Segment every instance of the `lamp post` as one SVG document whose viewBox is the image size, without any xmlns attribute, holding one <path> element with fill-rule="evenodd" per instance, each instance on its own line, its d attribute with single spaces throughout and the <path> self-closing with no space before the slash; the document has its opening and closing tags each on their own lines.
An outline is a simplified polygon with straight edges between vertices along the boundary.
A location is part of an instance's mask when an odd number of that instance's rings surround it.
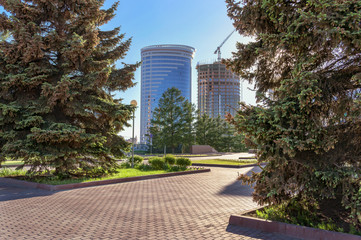
<svg viewBox="0 0 361 240">
<path fill-rule="evenodd" d="M 135 110 L 134 108 L 133 114 L 133 118 L 132 133 L 132 154 L 131 167 L 134 168 L 134 135 L 135 119 Z M 132 106 L 136 108 L 137 106 L 137 102 L 136 100 L 132 100 L 131 103 Z"/>
</svg>

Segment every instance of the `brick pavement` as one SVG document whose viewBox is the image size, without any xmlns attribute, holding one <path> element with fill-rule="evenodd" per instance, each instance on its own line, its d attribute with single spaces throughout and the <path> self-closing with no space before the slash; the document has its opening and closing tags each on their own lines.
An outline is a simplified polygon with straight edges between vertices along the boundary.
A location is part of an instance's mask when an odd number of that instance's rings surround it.
<svg viewBox="0 0 361 240">
<path fill-rule="evenodd" d="M 228 225 L 229 216 L 257 206 L 250 198 L 251 190 L 248 186 L 242 186 L 235 179 L 240 171 L 245 173 L 253 168 L 238 169 L 212 168 L 211 173 L 205 173 L 117 184 L 55 192 L 49 192 L 41 190 L 24 189 L 0 185 L 0 239 L 104 239 L 266 239 L 292 239 L 284 236 Z"/>
</svg>

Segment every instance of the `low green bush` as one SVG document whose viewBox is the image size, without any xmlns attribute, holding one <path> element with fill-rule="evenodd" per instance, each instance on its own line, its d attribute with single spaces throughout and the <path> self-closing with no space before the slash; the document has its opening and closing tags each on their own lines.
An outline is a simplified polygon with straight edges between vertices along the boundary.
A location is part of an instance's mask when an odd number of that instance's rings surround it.
<svg viewBox="0 0 361 240">
<path fill-rule="evenodd" d="M 168 154 L 164 157 L 165 164 L 166 163 L 170 165 L 174 165 L 176 161 L 176 159 L 174 155 Z"/>
<path fill-rule="evenodd" d="M 310 204 L 302 202 L 298 202 L 294 200 L 290 200 L 288 203 L 284 203 L 279 205 L 268 206 L 261 210 L 256 211 L 257 216 L 264 219 L 283 222 L 287 223 L 316 228 L 332 231 L 343 232 L 347 232 L 341 227 L 336 225 L 336 224 L 333 220 L 328 218 L 326 219 L 320 218 L 320 215 L 317 214 L 317 208 L 318 208 L 316 204 Z M 359 233 L 354 226 L 350 225 L 350 229 L 349 233 L 357 235 Z"/>
<path fill-rule="evenodd" d="M 175 165 L 173 165 L 169 167 L 169 169 L 172 173 L 174 171 L 175 172 L 184 170 L 184 168 L 180 168 L 182 167 Z"/>
<path fill-rule="evenodd" d="M 159 157 L 153 157 L 149 159 L 149 163 L 155 171 L 156 170 L 160 170 L 164 169 L 165 163 L 163 159 Z"/>
<path fill-rule="evenodd" d="M 138 155 L 134 155 L 134 165 L 138 165 L 143 163 L 144 158 Z M 128 160 L 131 165 L 132 160 L 132 156 L 129 156 L 128 159 Z"/>
<path fill-rule="evenodd" d="M 176 165 L 180 166 L 180 167 L 184 168 L 188 166 L 191 166 L 192 164 L 190 160 L 190 159 L 182 157 L 178 158 L 176 160 Z"/>
<path fill-rule="evenodd" d="M 352 225 L 351 224 L 349 233 L 352 234 L 361 236 L 361 231 L 358 231 L 356 227 Z"/>
<path fill-rule="evenodd" d="M 143 171 L 148 171 L 153 170 L 152 166 L 147 164 L 143 164 L 145 163 L 135 166 L 136 169 Z"/>
<path fill-rule="evenodd" d="M 122 168 L 131 168 L 131 163 L 128 161 L 121 163 L 120 166 Z"/>
<path fill-rule="evenodd" d="M 101 167 L 91 167 L 93 168 L 81 169 L 77 170 L 79 171 L 75 171 L 75 175 L 78 176 L 77 174 L 79 174 L 79 176 L 89 177 L 90 178 L 94 178 L 101 177 L 110 174 L 112 174 L 103 168 Z"/>
</svg>

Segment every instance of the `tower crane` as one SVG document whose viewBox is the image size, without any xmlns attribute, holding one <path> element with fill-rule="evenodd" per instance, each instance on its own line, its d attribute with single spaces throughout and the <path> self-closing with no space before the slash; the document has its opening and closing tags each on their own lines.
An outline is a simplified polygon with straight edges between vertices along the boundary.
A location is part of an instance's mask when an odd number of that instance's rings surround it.
<svg viewBox="0 0 361 240">
<path fill-rule="evenodd" d="M 230 37 L 235 31 L 234 29 L 227 37 L 217 48 L 214 53 L 215 54 L 219 53 L 218 54 L 218 58 L 217 61 L 220 62 L 221 60 L 221 48 L 224 44 Z"/>
</svg>

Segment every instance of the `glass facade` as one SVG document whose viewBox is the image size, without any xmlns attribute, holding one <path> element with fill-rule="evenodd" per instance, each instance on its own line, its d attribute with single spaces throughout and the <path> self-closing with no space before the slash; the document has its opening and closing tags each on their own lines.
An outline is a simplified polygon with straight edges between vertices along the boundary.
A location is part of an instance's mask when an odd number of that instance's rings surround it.
<svg viewBox="0 0 361 240">
<path fill-rule="evenodd" d="M 175 87 L 179 89 L 184 97 L 190 101 L 191 101 L 191 63 L 194 55 L 195 49 L 191 47 L 183 45 L 170 45 L 155 45 L 146 47 L 141 49 L 141 57 L 142 61 L 141 70 L 141 118 L 140 141 L 142 143 L 149 143 L 149 129 L 153 111 L 157 107 L 159 99 L 168 88 Z"/>
</svg>

